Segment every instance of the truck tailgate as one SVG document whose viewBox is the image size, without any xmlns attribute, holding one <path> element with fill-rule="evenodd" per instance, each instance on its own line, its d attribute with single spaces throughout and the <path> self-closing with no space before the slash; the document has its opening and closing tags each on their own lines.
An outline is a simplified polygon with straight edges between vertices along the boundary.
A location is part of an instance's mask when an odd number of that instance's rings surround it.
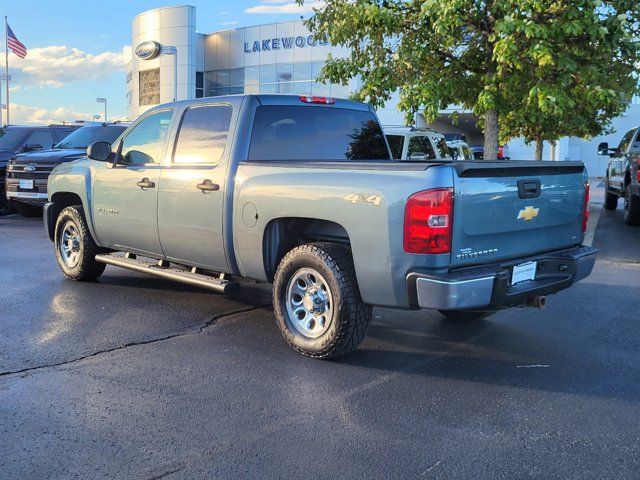
<svg viewBox="0 0 640 480">
<path fill-rule="evenodd" d="M 509 161 L 505 162 L 454 162 L 455 176 L 451 266 L 465 266 L 521 257 L 561 249 L 580 244 L 583 238 L 582 223 L 586 176 L 583 163 L 577 162 L 530 162 Z"/>
</svg>

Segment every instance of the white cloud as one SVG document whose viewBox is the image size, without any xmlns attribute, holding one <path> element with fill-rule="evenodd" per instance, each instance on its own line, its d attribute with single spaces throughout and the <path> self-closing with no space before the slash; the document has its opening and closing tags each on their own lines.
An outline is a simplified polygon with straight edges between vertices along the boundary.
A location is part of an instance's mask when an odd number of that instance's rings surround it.
<svg viewBox="0 0 640 480">
<path fill-rule="evenodd" d="M 232 21 L 228 21 L 220 22 L 220 25 L 223 26 L 233 26 L 238 24 L 238 21 L 234 21 L 236 20 Z"/>
<path fill-rule="evenodd" d="M 314 9 L 318 9 L 324 7 L 324 1 L 314 1 L 306 2 L 301 6 L 294 2 L 286 0 L 264 0 L 261 5 L 254 6 L 246 9 L 244 13 L 251 14 L 302 14 L 313 13 Z"/>
<path fill-rule="evenodd" d="M 10 60 L 10 66 L 13 70 L 14 82 L 24 85 L 35 85 L 41 87 L 51 87 L 58 88 L 68 83 L 79 80 L 90 80 L 103 78 L 116 71 L 125 71 L 127 66 L 131 59 L 131 47 L 125 45 L 120 52 L 107 51 L 95 55 L 87 53 L 79 49 L 65 46 L 49 46 L 29 49 L 27 57 L 23 60 L 15 56 Z"/>
<path fill-rule="evenodd" d="M 92 121 L 94 113 L 100 113 L 99 111 L 90 113 L 86 112 L 79 112 L 71 108 L 59 107 L 51 110 L 22 104 L 11 103 L 10 107 L 11 123 L 18 124 L 46 124 L 68 122 L 74 122 L 77 120 Z M 119 116 L 109 115 L 109 121 L 126 120 L 126 116 Z"/>
<path fill-rule="evenodd" d="M 93 115 L 89 113 L 75 111 L 71 108 L 59 107 L 53 110 L 14 103 L 11 103 L 10 107 L 11 123 L 20 124 L 41 124 L 60 123 L 63 121 L 72 122 L 76 120 L 91 120 Z"/>
</svg>

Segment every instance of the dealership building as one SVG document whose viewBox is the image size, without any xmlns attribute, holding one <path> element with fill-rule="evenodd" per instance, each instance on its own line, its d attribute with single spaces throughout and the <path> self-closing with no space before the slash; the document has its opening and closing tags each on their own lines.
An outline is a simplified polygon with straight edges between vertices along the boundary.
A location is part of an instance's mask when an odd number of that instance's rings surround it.
<svg viewBox="0 0 640 480">
<path fill-rule="evenodd" d="M 196 9 L 192 6 L 177 6 L 150 10 L 137 15 L 132 22 L 132 48 L 134 52 L 127 78 L 128 117 L 133 119 L 153 106 L 170 101 L 244 93 L 307 94 L 345 98 L 358 87 L 358 78 L 352 79 L 348 85 L 324 84 L 315 80 L 330 53 L 334 58 L 346 55 L 348 50 L 315 41 L 302 20 L 291 21 L 206 33 L 196 33 Z M 635 98 L 626 114 L 613 120 L 615 133 L 587 141 L 575 138 L 563 138 L 553 147 L 545 145 L 546 158 L 557 160 L 580 160 L 586 163 L 591 176 L 603 176 L 607 158 L 596 156 L 596 145 L 603 140 L 616 145 L 627 129 L 640 122 L 640 103 Z M 483 144 L 483 136 L 470 112 L 460 112 L 458 124 L 452 125 L 449 117 L 453 110 L 443 110 L 438 120 L 429 126 L 443 133 L 463 133 L 471 145 Z M 397 99 L 393 98 L 377 113 L 383 125 L 404 125 L 404 114 L 396 110 Z M 509 155 L 514 159 L 532 159 L 534 148 L 515 140 L 509 143 Z M 418 126 L 428 125 L 419 113 L 416 120 Z"/>
</svg>

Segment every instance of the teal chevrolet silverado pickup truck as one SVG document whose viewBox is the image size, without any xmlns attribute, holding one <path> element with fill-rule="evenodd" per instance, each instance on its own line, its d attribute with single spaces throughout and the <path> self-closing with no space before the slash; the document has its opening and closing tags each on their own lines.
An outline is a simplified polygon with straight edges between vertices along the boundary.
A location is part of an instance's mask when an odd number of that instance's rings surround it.
<svg viewBox="0 0 640 480">
<path fill-rule="evenodd" d="M 154 107 L 139 118 L 112 145 L 101 141 L 88 146 L 86 158 L 56 166 L 49 180 L 44 219 L 61 271 L 72 280 L 95 280 L 109 264 L 223 292 L 232 291 L 242 278 L 273 284 L 273 302 L 277 324 L 287 342 L 298 352 L 317 358 L 330 358 L 350 352 L 364 339 L 374 305 L 407 309 L 437 309 L 450 318 L 480 318 L 504 307 L 544 305 L 545 296 L 568 287 L 591 273 L 597 251 L 582 245 L 588 216 L 588 186 L 583 164 L 568 162 L 453 161 L 445 159 L 405 162 L 393 160 L 375 112 L 366 104 L 322 97 L 270 95 L 238 95 L 177 102 Z"/>
</svg>

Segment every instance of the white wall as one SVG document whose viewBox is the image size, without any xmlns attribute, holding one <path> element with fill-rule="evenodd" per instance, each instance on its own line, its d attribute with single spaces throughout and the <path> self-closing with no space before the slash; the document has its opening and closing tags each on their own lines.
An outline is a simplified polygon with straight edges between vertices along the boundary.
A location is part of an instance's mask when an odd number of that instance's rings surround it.
<svg viewBox="0 0 640 480">
<path fill-rule="evenodd" d="M 180 6 L 154 9 L 139 14 L 132 20 L 132 48 L 145 41 L 152 40 L 158 42 L 162 45 L 175 46 L 177 50 L 178 73 L 177 78 L 177 100 L 193 98 L 195 91 L 195 73 L 197 64 L 205 62 L 203 58 L 198 59 L 197 50 L 198 44 L 203 42 L 195 31 L 196 14 L 194 6 Z M 138 83 L 140 70 L 160 68 L 160 103 L 173 101 L 174 85 L 174 55 L 161 55 L 154 59 L 148 60 L 142 60 L 133 55 L 131 66 L 131 79 L 128 85 L 131 101 L 129 108 L 129 118 L 132 120 L 152 106 L 139 106 L 139 88 Z"/>
</svg>

